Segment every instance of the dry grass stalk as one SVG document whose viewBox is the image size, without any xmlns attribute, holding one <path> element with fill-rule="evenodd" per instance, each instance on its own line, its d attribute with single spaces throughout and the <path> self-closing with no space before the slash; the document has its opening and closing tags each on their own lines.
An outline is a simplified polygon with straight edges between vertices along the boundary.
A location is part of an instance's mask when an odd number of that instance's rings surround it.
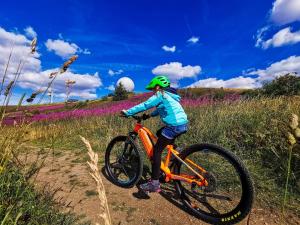
<svg viewBox="0 0 300 225">
<path fill-rule="evenodd" d="M 78 57 L 77 55 L 73 55 L 73 56 L 69 58 L 69 60 L 64 63 L 61 69 L 61 73 L 67 72 L 66 71 L 69 67 Z"/>
<path fill-rule="evenodd" d="M 51 79 L 55 77 L 58 73 L 59 72 L 53 72 L 49 74 L 49 78 Z"/>
<path fill-rule="evenodd" d="M 66 103 L 68 101 L 70 93 L 71 93 L 71 89 L 72 87 L 76 82 L 76 81 L 68 79 L 65 81 L 66 87 Z"/>
<path fill-rule="evenodd" d="M 3 88 L 5 80 L 7 73 L 11 58 L 13 50 L 13 47 L 15 46 L 12 46 L 8 59 L 5 69 L 2 79 L 0 91 L 0 95 L 1 95 Z"/>
<path fill-rule="evenodd" d="M 37 38 L 36 37 L 32 40 L 31 45 L 31 54 L 34 54 L 36 52 Z"/>
<path fill-rule="evenodd" d="M 4 94 L 6 96 L 9 94 L 11 89 L 14 82 L 15 81 L 11 81 L 7 86 L 5 91 Z"/>
<path fill-rule="evenodd" d="M 65 81 L 67 87 L 68 86 L 69 86 L 76 83 L 76 81 L 68 79 Z"/>
<path fill-rule="evenodd" d="M 105 192 L 105 188 L 97 165 L 98 165 L 98 154 L 93 151 L 91 146 L 90 144 L 84 137 L 80 136 L 80 137 L 85 144 L 88 150 L 88 154 L 89 156 L 91 161 L 86 163 L 89 165 L 91 171 L 90 174 L 96 182 L 97 186 L 98 198 L 99 196 L 100 201 L 101 211 L 99 215 L 104 221 L 104 225 L 111 225 L 111 219 L 110 215 L 106 196 Z"/>
<path fill-rule="evenodd" d="M 282 217 L 284 216 L 285 210 L 285 206 L 287 202 L 288 189 L 290 174 L 291 176 L 291 170 L 292 152 L 293 150 L 295 145 L 297 144 L 297 139 L 300 139 L 296 136 L 299 135 L 295 132 L 298 132 L 299 128 L 299 118 L 296 114 L 292 114 L 290 118 L 289 124 L 290 130 L 292 132 L 287 132 L 286 137 L 287 135 L 287 140 L 289 144 L 289 153 L 287 169 L 287 173 L 285 187 L 283 200 L 282 207 Z M 283 220 L 283 218 L 280 219 Z"/>
<path fill-rule="evenodd" d="M 38 90 L 38 91 L 32 93 L 30 97 L 31 98 L 26 99 L 27 102 L 31 102 L 35 99 L 37 95 L 43 92 L 42 90 Z"/>
<path fill-rule="evenodd" d="M 48 84 L 47 87 L 44 92 L 40 99 L 39 98 L 38 104 L 40 104 L 43 99 L 45 95 L 48 91 L 49 89 L 52 85 L 57 76 L 65 72 L 66 72 L 66 71 L 69 67 L 78 57 L 79 56 L 75 55 L 71 57 L 70 58 L 70 59 L 64 63 L 62 67 L 59 72 L 54 72 L 49 75 L 49 78 L 52 79 Z"/>
</svg>

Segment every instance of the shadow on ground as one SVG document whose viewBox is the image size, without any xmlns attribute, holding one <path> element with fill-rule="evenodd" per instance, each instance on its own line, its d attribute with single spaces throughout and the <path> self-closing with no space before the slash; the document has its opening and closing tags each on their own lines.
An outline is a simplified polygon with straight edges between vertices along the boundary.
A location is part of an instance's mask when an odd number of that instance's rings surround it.
<svg viewBox="0 0 300 225">
<path fill-rule="evenodd" d="M 161 190 L 162 190 L 159 194 L 169 202 L 185 212 L 195 217 L 195 215 L 190 212 L 184 205 L 181 201 L 181 200 L 178 196 L 174 186 L 173 182 L 169 182 L 171 183 L 162 183 L 161 186 Z M 144 166 L 143 171 L 142 177 L 136 185 L 138 191 L 132 194 L 135 198 L 140 199 L 150 199 L 151 197 L 143 191 L 141 190 L 139 186 L 147 181 L 148 179 L 151 175 L 151 171 L 148 166 Z M 106 171 L 105 167 L 102 167 L 101 171 L 104 177 L 111 182 L 118 186 L 108 175 Z M 133 187 L 129 187 L 127 188 L 131 188 Z"/>
</svg>

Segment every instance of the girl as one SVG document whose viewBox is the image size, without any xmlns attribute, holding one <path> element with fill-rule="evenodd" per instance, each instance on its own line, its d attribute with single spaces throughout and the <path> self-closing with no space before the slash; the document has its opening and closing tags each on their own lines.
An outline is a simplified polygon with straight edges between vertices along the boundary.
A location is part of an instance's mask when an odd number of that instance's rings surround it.
<svg viewBox="0 0 300 225">
<path fill-rule="evenodd" d="M 131 116 L 140 112 L 156 107 L 156 109 L 151 113 L 149 117 L 154 117 L 159 115 L 161 119 L 165 126 L 158 130 L 157 134 L 158 138 L 157 142 L 154 146 L 153 154 L 152 169 L 151 180 L 144 184 L 139 187 L 146 192 L 159 192 L 161 191 L 159 182 L 161 159 L 162 152 L 165 147 L 170 144 L 173 144 L 175 139 L 181 134 L 186 132 L 188 128 L 188 123 L 187 116 L 183 108 L 180 103 L 181 98 L 177 93 L 176 89 L 170 87 L 170 83 L 169 79 L 165 76 L 155 76 L 147 86 L 146 89 L 154 91 L 152 92 L 155 94 L 146 101 L 135 106 L 127 110 L 122 110 L 121 113 L 122 116 Z"/>
</svg>

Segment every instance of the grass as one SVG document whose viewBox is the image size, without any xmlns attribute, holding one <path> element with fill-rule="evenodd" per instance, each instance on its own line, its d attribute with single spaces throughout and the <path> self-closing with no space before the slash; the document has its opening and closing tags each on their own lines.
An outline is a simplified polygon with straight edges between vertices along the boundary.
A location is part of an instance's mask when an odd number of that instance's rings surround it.
<svg viewBox="0 0 300 225">
<path fill-rule="evenodd" d="M 181 136 L 177 141 L 178 145 L 186 146 L 195 143 L 205 142 L 218 144 L 236 153 L 244 162 L 250 171 L 255 183 L 257 198 L 257 203 L 265 207 L 279 209 L 284 197 L 284 205 L 290 211 L 300 216 L 300 151 L 299 142 L 291 149 L 286 136 L 289 131 L 289 118 L 292 113 L 300 116 L 300 99 L 298 95 L 294 97 L 262 98 L 243 100 L 236 102 L 219 103 L 197 107 L 186 107 L 190 123 L 190 130 L 187 135 Z M 50 149 L 54 157 L 62 155 L 64 151 L 72 149 L 77 157 L 72 163 L 71 167 L 78 163 L 83 163 L 87 161 L 87 157 L 82 155 L 86 150 L 78 135 L 84 135 L 88 138 L 95 151 L 101 156 L 99 161 L 103 163 L 103 157 L 106 147 L 112 138 L 118 135 L 125 135 L 133 128 L 134 120 L 120 118 L 115 115 L 108 116 L 70 119 L 52 122 L 45 122 L 6 127 L 0 126 L 1 135 L 0 140 L 1 149 L 0 174 L 2 179 L 7 164 L 14 162 L 18 159 L 17 155 L 27 143 L 45 149 Z M 236 93 L 236 90 L 218 89 L 194 89 L 191 98 L 204 94 L 214 94 L 220 99 L 226 93 Z M 21 214 L 9 205 L 1 205 L 1 210 L 5 209 L 3 220 L 9 217 L 11 221 L 21 218 Z M 156 119 L 145 121 L 144 125 L 155 131 L 161 126 Z M 80 185 L 76 177 L 71 177 L 70 183 Z M 86 104 L 98 104 L 97 100 Z M 57 217 L 61 216 L 56 209 L 53 210 L 58 213 Z M 238 90 L 239 94 L 245 90 Z M 183 90 L 184 95 L 189 94 Z M 7 181 L 9 185 L 14 184 Z"/>
<path fill-rule="evenodd" d="M 10 101 L 17 83 L 23 71 L 24 66 L 28 61 L 29 55 L 33 56 L 36 50 L 37 39 L 35 37 L 27 50 L 19 60 L 18 68 L 12 79 L 7 76 L 11 58 L 14 54 L 12 46 L 1 82 L 0 92 L 4 99 L 1 103 L 0 110 L 0 202 L 0 219 L 1 225 L 8 224 L 90 224 L 86 222 L 82 222 L 81 218 L 69 212 L 60 212 L 63 206 L 54 201 L 54 197 L 55 193 L 44 190 L 40 191 L 36 191 L 33 184 L 29 182 L 30 178 L 39 171 L 46 156 L 42 151 L 36 153 L 37 157 L 35 161 L 29 165 L 25 165 L 19 154 L 24 153 L 23 158 L 27 158 L 26 145 L 31 145 L 31 124 L 19 123 L 9 127 L 4 126 L 2 119 L 12 112 L 20 109 L 25 96 L 25 92 L 20 99 L 18 106 L 9 106 Z M 74 56 L 65 62 L 59 73 L 65 72 L 70 65 L 78 56 Z M 54 156 L 61 153 L 54 151 L 55 139 L 55 135 L 48 137 L 50 144 L 49 146 Z M 41 90 L 31 93 L 31 97 L 27 101 L 32 102 L 39 93 L 40 95 Z M 40 100 L 40 102 L 53 82 L 55 76 L 48 86 Z M 40 113 L 37 109 L 31 113 Z M 23 113 L 27 114 L 26 109 L 25 107 Z M 51 170 L 54 172 L 55 168 Z"/>
<path fill-rule="evenodd" d="M 78 224 L 89 224 L 88 222 L 84 222 L 81 218 L 69 212 L 62 213 L 59 209 L 63 207 L 57 204 L 53 199 L 53 193 L 44 190 L 37 192 L 32 185 L 28 183 L 23 175 L 16 169 L 14 167 L 5 170 L 0 177 L 0 218 L 1 224 L 61 224 L 65 225 Z"/>
<path fill-rule="evenodd" d="M 113 211 L 119 212 L 118 211 L 124 212 L 126 213 L 126 217 L 125 220 L 129 223 L 133 221 L 134 219 L 133 215 L 134 213 L 134 212 L 138 209 L 133 207 L 127 206 L 128 205 L 124 202 L 119 203 L 117 202 L 113 202 L 111 203 Z"/>
<path fill-rule="evenodd" d="M 183 135 L 177 140 L 177 144 L 185 146 L 195 143 L 200 143 L 205 142 L 218 144 L 236 153 L 244 162 L 249 169 L 255 182 L 258 204 L 272 208 L 280 207 L 283 197 L 288 166 L 289 152 L 289 145 L 285 135 L 288 130 L 289 116 L 293 113 L 300 115 L 300 97 L 294 97 L 264 98 L 245 100 L 229 103 L 221 103 L 197 107 L 186 108 L 190 123 L 188 135 Z M 50 136 L 56 135 L 55 148 L 74 149 L 85 149 L 78 137 L 83 134 L 88 137 L 95 151 L 102 155 L 107 145 L 112 138 L 118 135 L 126 135 L 133 127 L 135 121 L 122 118 L 112 115 L 110 116 L 84 118 L 73 120 L 68 120 L 52 122 L 53 129 L 49 129 L 46 122 L 33 125 L 31 139 L 38 145 L 51 145 L 48 138 Z M 300 178 L 300 163 L 299 150 L 292 151 L 291 162 L 291 175 L 287 189 L 288 209 L 300 215 L 300 191 L 298 186 L 296 185 Z M 147 127 L 154 131 L 158 129 L 160 125 L 157 119 L 152 119 L 144 122 Z"/>
</svg>

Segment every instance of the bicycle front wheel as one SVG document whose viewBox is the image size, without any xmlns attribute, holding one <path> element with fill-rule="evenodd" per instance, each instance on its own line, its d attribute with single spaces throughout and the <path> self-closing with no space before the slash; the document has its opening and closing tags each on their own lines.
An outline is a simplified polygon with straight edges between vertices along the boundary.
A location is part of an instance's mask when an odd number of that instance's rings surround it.
<svg viewBox="0 0 300 225">
<path fill-rule="evenodd" d="M 125 136 L 118 136 L 113 139 L 109 144 L 106 150 L 105 159 L 105 167 L 108 175 L 111 181 L 117 185 L 123 187 L 132 187 L 138 182 L 141 177 L 143 168 L 143 163 L 142 156 L 139 151 L 135 144 L 129 137 Z"/>
<path fill-rule="evenodd" d="M 211 144 L 197 144 L 189 147 L 182 152 L 180 156 L 184 163 L 177 160 L 174 169 L 174 174 L 189 178 L 197 182 L 190 183 L 180 180 L 176 180 L 175 187 L 180 197 L 184 204 L 194 215 L 211 224 L 234 224 L 240 221 L 246 217 L 250 211 L 252 206 L 254 195 L 254 191 L 253 184 L 248 171 L 240 160 L 234 154 L 227 150 L 218 146 Z M 201 177 L 197 176 L 190 168 L 197 172 Z M 198 185 L 203 181 L 202 185 Z"/>
</svg>

